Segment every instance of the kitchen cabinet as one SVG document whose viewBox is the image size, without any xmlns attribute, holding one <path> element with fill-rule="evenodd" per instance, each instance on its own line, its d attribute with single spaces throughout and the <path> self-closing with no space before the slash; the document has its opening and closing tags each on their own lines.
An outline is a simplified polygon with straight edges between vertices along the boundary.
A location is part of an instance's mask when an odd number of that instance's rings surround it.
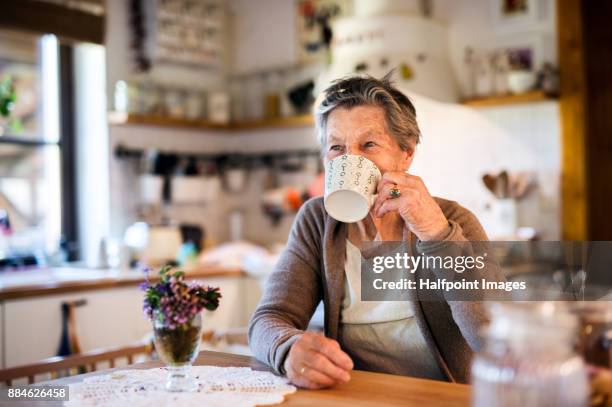
<svg viewBox="0 0 612 407">
<path fill-rule="evenodd" d="M 33 362 L 56 355 L 61 335 L 61 304 L 66 301 L 85 300 L 86 304 L 75 309 L 76 329 L 82 351 L 127 345 L 141 340 L 150 333 L 150 322 L 146 320 L 142 312 L 143 293 L 136 284 L 130 286 L 49 295 L 6 300 L 0 303 L 2 319 L 0 333 L 0 354 L 4 356 L 1 361 L 4 368 Z M 221 287 L 222 297 L 220 307 L 214 312 L 205 311 L 203 321 L 204 329 L 220 330 L 246 326 L 259 297 L 259 286 L 257 281 L 243 275 L 200 279 L 204 284 Z"/>
<path fill-rule="evenodd" d="M 28 363 L 56 355 L 61 335 L 61 304 L 66 301 L 85 300 L 86 304 L 75 309 L 76 330 L 83 351 L 101 347 L 121 346 L 141 339 L 147 332 L 147 321 L 143 318 L 141 310 L 141 294 L 136 286 L 130 287 L 64 295 L 57 295 L 28 299 L 8 301 L 4 304 L 5 310 L 4 330 L 5 334 L 5 368 Z"/>
</svg>

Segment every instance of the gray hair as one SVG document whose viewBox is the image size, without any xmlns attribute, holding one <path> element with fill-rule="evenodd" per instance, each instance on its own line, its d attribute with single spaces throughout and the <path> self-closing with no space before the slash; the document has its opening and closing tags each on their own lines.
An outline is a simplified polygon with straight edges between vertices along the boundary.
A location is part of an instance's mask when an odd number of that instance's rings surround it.
<svg viewBox="0 0 612 407">
<path fill-rule="evenodd" d="M 406 151 L 410 149 L 411 141 L 420 142 L 421 135 L 416 119 L 416 111 L 410 99 L 395 87 L 391 80 L 392 72 L 390 72 L 381 79 L 377 79 L 371 76 L 351 76 L 335 81 L 328 88 L 323 91 L 323 100 L 315 107 L 315 123 L 320 144 L 324 146 L 326 142 L 326 128 L 329 115 L 336 108 L 350 108 L 358 106 L 377 106 L 383 109 L 385 116 L 387 129 L 395 139 L 402 150 Z"/>
</svg>

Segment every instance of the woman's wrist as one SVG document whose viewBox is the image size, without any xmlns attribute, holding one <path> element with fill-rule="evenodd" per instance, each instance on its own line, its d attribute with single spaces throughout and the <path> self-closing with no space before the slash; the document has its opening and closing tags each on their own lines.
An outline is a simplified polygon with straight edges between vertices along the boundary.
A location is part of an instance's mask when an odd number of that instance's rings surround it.
<svg viewBox="0 0 612 407">
<path fill-rule="evenodd" d="M 424 232 L 418 233 L 415 232 L 420 241 L 441 241 L 445 240 L 448 236 L 452 228 L 450 224 L 445 217 L 444 220 L 437 223 L 435 227 L 428 228 L 428 230 Z"/>
</svg>

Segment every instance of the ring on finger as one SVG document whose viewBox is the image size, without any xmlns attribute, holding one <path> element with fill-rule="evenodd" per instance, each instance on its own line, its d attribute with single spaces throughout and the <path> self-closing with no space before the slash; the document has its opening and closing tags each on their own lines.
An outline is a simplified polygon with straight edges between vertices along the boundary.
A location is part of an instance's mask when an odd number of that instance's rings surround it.
<svg viewBox="0 0 612 407">
<path fill-rule="evenodd" d="M 399 197 L 401 196 L 401 192 L 399 188 L 398 188 L 396 184 L 391 190 L 390 188 L 389 194 L 390 198 L 394 199 Z"/>
</svg>

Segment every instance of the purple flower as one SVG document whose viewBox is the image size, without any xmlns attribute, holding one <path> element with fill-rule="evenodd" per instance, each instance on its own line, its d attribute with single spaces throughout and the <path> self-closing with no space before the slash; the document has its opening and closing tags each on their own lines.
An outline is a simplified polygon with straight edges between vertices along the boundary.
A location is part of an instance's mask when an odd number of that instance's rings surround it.
<svg viewBox="0 0 612 407">
<path fill-rule="evenodd" d="M 160 272 L 161 280 L 153 285 L 148 280 L 140 286 L 145 292 L 145 299 L 143 305 L 143 312 L 150 319 L 159 318 L 170 329 L 174 329 L 178 326 L 185 324 L 204 309 L 213 310 L 217 308 L 221 297 L 219 288 L 205 287 L 196 282 L 185 282 L 183 272 L 171 273 L 169 268 L 163 268 Z"/>
</svg>

